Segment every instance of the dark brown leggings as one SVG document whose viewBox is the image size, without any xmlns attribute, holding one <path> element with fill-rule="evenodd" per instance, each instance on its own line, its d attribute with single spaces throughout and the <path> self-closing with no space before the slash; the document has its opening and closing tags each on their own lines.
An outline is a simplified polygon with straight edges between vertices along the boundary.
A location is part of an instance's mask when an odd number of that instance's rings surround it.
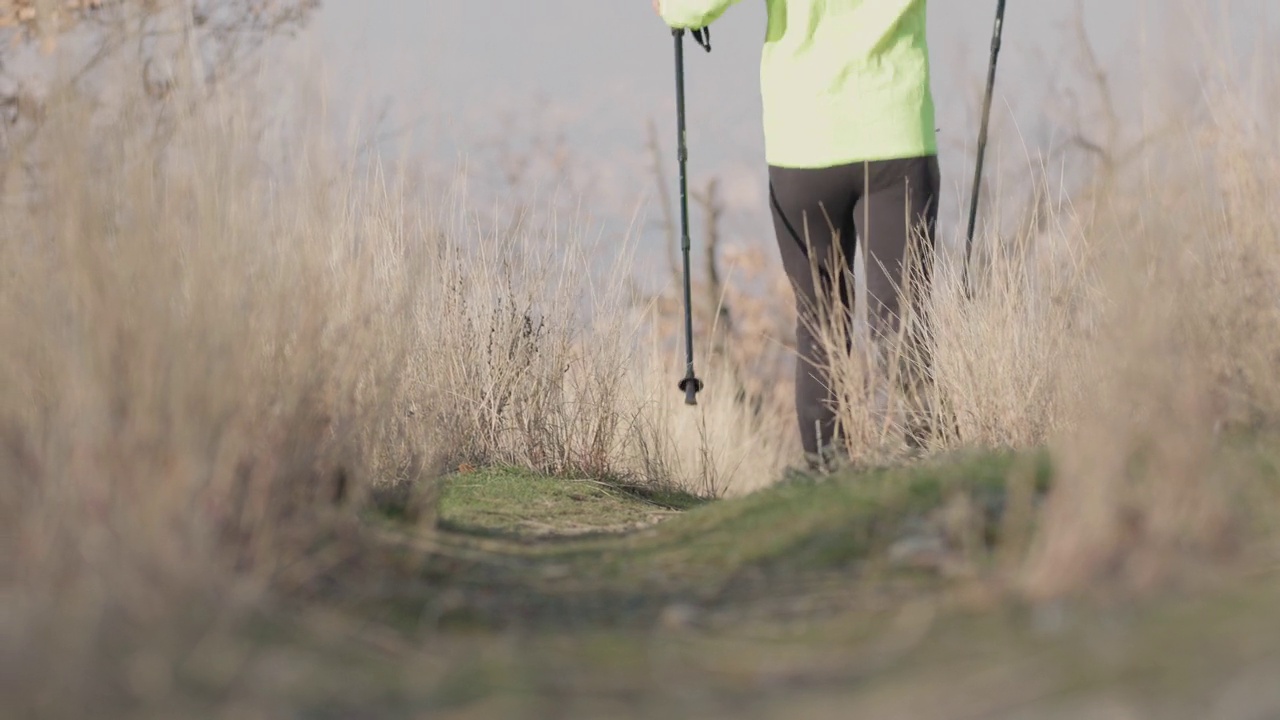
<svg viewBox="0 0 1280 720">
<path fill-rule="evenodd" d="M 918 263 L 912 275 L 924 283 L 913 287 L 911 296 L 919 300 L 932 274 L 939 190 L 939 174 L 936 156 L 859 163 L 820 169 L 769 168 L 771 208 L 782 262 L 796 295 L 797 339 L 796 404 L 799 426 L 805 451 L 811 456 L 830 447 L 837 433 L 837 412 L 825 349 L 814 328 L 818 303 L 827 301 L 831 318 L 852 318 L 854 296 L 850 266 L 832 267 L 833 256 L 850 263 L 858 237 L 864 242 L 868 312 L 872 337 L 881 341 L 899 336 L 904 260 L 910 247 Z M 922 346 L 913 348 L 917 362 L 924 361 Z M 923 320 L 920 304 L 916 304 L 917 317 Z M 917 339 L 917 332 L 905 334 Z"/>
</svg>

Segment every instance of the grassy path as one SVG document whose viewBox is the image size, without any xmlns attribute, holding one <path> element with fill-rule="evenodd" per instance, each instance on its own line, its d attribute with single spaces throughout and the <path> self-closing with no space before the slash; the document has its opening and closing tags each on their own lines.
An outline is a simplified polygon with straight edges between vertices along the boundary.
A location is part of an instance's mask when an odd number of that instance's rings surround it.
<svg viewBox="0 0 1280 720">
<path fill-rule="evenodd" d="M 653 498 L 603 484 L 492 470 L 454 478 L 442 496 L 442 534 L 420 535 L 388 525 L 381 533 L 383 575 L 333 600 L 349 616 L 375 620 L 382 633 L 351 686 L 365 689 L 359 707 L 379 707 L 387 717 L 892 718 L 1280 718 L 1280 628 L 1275 611 L 1280 582 L 1266 575 L 1207 596 L 1171 598 L 1145 605 L 1027 608 L 995 600 L 979 579 L 994 560 L 988 550 L 999 540 L 1006 477 L 1019 471 L 1043 485 L 1050 471 L 1042 458 L 983 456 L 811 482 L 797 481 L 745 499 L 712 503 L 675 495 Z M 351 634 L 369 643 L 368 624 Z"/>
<path fill-rule="evenodd" d="M 1026 607 L 998 599 L 987 581 L 1008 523 L 1003 491 L 1011 475 L 1043 487 L 1050 474 L 1045 458 L 984 455 L 815 481 L 798 480 L 747 498 L 710 503 L 684 496 L 643 494 L 606 484 L 491 469 L 452 478 L 442 495 L 440 531 L 425 532 L 385 514 L 369 519 L 365 550 L 332 569 L 333 580 L 304 601 L 266 613 L 229 649 L 205 649 L 242 658 L 232 681 L 192 665 L 182 680 L 196 706 L 165 709 L 171 716 L 203 717 L 200 703 L 235 697 L 235 704 L 280 711 L 253 717 L 332 718 L 873 718 L 880 720 L 1061 719 L 1258 720 L 1280 717 L 1280 577 L 1264 573 L 1213 592 L 1135 604 Z"/>
</svg>

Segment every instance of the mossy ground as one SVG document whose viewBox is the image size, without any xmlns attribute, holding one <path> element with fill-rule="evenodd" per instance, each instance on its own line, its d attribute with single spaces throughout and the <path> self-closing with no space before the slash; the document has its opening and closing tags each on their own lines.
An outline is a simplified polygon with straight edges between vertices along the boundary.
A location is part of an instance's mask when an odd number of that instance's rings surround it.
<svg viewBox="0 0 1280 720">
<path fill-rule="evenodd" d="M 650 493 L 608 482 L 547 478 L 517 470 L 486 469 L 453 476 L 441 490 L 438 524 L 426 529 L 392 514 L 367 520 L 365 548 L 304 603 L 265 615 L 240 654 L 252 665 L 238 673 L 235 697 L 286 710 L 285 717 L 332 718 L 901 718 L 914 720 L 976 718 L 1280 718 L 1280 576 L 1265 572 L 1208 589 L 1134 602 L 1077 602 L 1031 607 L 993 591 L 991 578 L 1000 576 L 1002 535 L 1011 531 L 1011 477 L 1031 488 L 1030 503 L 1052 480 L 1046 454 L 986 453 L 937 459 L 907 467 L 860 470 L 823 478 L 801 477 L 749 497 L 712 502 L 676 493 Z M 192 681 L 199 698 L 229 693 Z M 1255 472 L 1275 472 L 1275 464 L 1264 461 L 1241 464 Z"/>
</svg>

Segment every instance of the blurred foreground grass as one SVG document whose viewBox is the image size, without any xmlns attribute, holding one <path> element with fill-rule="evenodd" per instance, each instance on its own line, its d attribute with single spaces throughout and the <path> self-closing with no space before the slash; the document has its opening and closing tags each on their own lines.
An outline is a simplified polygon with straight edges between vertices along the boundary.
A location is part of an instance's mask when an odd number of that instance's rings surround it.
<svg viewBox="0 0 1280 720">
<path fill-rule="evenodd" d="M 1012 528 L 1011 477 L 1027 480 L 1032 504 L 1052 479 L 1047 455 L 975 454 L 893 469 L 869 469 L 826 478 L 800 477 L 746 498 L 708 503 L 689 496 L 644 493 L 605 482 L 547 478 L 516 470 L 484 469 L 453 476 L 441 491 L 439 528 L 420 528 L 387 511 L 367 517 L 363 550 L 338 566 L 308 594 L 266 609 L 232 633 L 213 633 L 166 680 L 140 717 L 457 718 L 573 717 L 876 718 L 1271 718 L 1280 714 L 1280 640 L 1274 608 L 1280 599 L 1280 574 L 1225 575 L 1140 600 L 1100 596 L 1035 606 L 1001 594 L 1001 536 Z M 1276 452 L 1250 444 L 1231 450 L 1223 465 L 1276 481 Z"/>
</svg>

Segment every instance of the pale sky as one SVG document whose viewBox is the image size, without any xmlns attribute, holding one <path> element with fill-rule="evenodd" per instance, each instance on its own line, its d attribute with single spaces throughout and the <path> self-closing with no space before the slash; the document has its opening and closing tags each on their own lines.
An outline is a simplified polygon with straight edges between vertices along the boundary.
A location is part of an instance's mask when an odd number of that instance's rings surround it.
<svg viewBox="0 0 1280 720">
<path fill-rule="evenodd" d="M 655 121 L 665 148 L 668 175 L 674 174 L 674 66 L 671 34 L 653 14 L 649 0 L 326 0 L 311 37 L 323 49 L 338 108 L 370 118 L 383 108 L 387 113 L 383 129 L 404 129 L 394 141 L 409 141 L 443 166 L 468 156 L 473 167 L 497 162 L 482 150 L 500 136 L 516 144 L 558 132 L 581 177 L 577 190 L 591 193 L 593 206 L 621 211 L 655 188 L 645 152 L 645 122 Z M 690 171 L 695 180 L 713 171 L 722 175 L 737 214 L 734 231 L 760 236 L 765 188 L 757 65 L 764 31 L 764 2 L 743 0 L 715 24 L 710 56 L 689 44 L 687 53 Z M 1175 59 L 1196 63 L 1196 28 L 1229 27 L 1239 43 L 1253 33 L 1274 37 L 1280 3 L 1270 0 L 1081 0 L 1079 7 L 1100 63 L 1109 70 L 1123 100 L 1177 76 L 1163 69 Z M 1003 162 L 1022 162 L 1049 139 L 1043 116 L 1058 116 L 1075 105 L 1045 83 L 1079 74 L 1072 23 L 1078 3 L 1056 0 L 1009 0 L 993 120 L 1003 141 L 993 148 Z M 944 223 L 956 221 L 960 196 L 973 172 L 964 153 L 974 144 L 996 0 L 932 0 L 929 4 L 933 82 L 944 146 Z M 1186 22 L 1185 6 L 1226 18 L 1222 23 Z M 1188 92 L 1184 79 L 1170 83 L 1175 91 Z"/>
</svg>

